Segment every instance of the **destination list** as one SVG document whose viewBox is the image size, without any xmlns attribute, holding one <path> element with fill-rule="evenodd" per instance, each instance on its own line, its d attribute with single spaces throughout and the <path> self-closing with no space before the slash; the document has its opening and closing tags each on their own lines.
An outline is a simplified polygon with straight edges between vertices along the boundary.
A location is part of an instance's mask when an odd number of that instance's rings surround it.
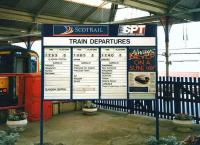
<svg viewBox="0 0 200 145">
<path fill-rule="evenodd" d="M 70 48 L 45 48 L 44 75 L 44 99 L 70 99 L 70 65 L 71 57 L 70 52 L 71 54 Z"/>
<path fill-rule="evenodd" d="M 73 99 L 99 99 L 99 52 L 98 48 L 73 48 Z"/>
<path fill-rule="evenodd" d="M 127 49 L 125 48 L 102 48 L 101 51 L 101 98 L 104 99 L 127 99 Z"/>
</svg>

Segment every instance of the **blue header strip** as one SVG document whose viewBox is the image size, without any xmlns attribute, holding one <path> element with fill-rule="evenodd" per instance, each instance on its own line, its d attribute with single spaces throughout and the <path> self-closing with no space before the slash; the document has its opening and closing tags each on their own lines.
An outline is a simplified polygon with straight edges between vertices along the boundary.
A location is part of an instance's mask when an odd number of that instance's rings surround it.
<svg viewBox="0 0 200 145">
<path fill-rule="evenodd" d="M 91 24 L 85 25 L 69 24 L 61 25 L 45 24 L 44 26 L 43 37 L 68 37 L 77 37 L 75 36 L 82 37 L 88 36 L 95 37 L 123 37 L 121 36 L 130 37 L 156 37 L 156 25 L 150 24 L 152 25 L 125 25 L 115 24 L 111 24 L 105 25 L 107 24 L 96 25 Z"/>
</svg>

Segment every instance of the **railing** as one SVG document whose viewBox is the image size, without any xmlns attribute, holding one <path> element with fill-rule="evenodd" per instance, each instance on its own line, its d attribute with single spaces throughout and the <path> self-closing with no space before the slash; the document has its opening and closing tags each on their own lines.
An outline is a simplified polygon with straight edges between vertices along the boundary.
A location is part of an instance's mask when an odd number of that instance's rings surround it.
<svg viewBox="0 0 200 145">
<path fill-rule="evenodd" d="M 168 77 L 159 77 L 158 82 L 158 96 L 157 96 L 159 104 L 159 117 L 162 118 L 173 120 L 174 115 L 178 113 L 183 113 L 188 114 L 193 116 L 197 124 L 199 124 L 200 118 L 200 78 Z M 155 114 L 155 101 L 153 100 L 99 100 L 95 101 L 98 106 L 98 107 L 111 110 L 131 113 L 132 114 L 138 114 L 150 116 L 154 116 Z M 16 86 L 19 87 L 18 104 L 15 106 L 0 107 L 0 110 L 8 109 L 7 107 L 11 108 L 14 107 L 20 107 L 24 105 L 23 99 L 25 95 L 24 92 L 24 85 L 25 87 L 24 77 L 26 77 L 30 75 L 37 75 L 35 74 L 0 74 L 0 77 L 15 77 L 19 78 L 19 84 L 21 84 Z"/>
<path fill-rule="evenodd" d="M 162 118 L 173 120 L 175 114 L 181 113 L 188 114 L 194 117 L 195 120 L 197 124 L 199 124 L 200 118 L 200 78 L 172 77 L 159 77 L 158 82 L 158 91 L 159 113 L 159 117 Z M 117 111 L 126 112 L 133 114 L 138 114 L 150 116 L 154 116 L 155 114 L 155 101 L 153 100 L 98 100 L 94 102 L 98 105 L 97 106 L 101 108 L 106 109 Z"/>
</svg>

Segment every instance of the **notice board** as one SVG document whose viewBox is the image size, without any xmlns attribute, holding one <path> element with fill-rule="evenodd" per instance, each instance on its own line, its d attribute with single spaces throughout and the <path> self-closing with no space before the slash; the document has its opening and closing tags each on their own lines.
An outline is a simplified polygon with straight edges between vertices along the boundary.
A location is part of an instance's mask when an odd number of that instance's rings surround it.
<svg viewBox="0 0 200 145">
<path fill-rule="evenodd" d="M 47 24 L 42 27 L 42 66 L 43 88 L 43 92 L 44 100 L 81 100 L 104 99 L 154 99 L 156 92 L 157 64 L 157 25 L 136 25 L 102 24 L 96 25 L 91 24 L 83 25 L 65 24 L 59 25 Z"/>
</svg>

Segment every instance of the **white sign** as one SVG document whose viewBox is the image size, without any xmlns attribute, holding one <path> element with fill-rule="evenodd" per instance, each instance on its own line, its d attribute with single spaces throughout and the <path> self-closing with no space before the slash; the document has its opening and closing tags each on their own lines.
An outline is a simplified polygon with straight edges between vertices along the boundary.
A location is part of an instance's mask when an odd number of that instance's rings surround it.
<svg viewBox="0 0 200 145">
<path fill-rule="evenodd" d="M 127 99 L 127 49 L 125 48 L 101 48 L 101 99 Z"/>
<path fill-rule="evenodd" d="M 73 48 L 73 99 L 99 99 L 99 49 L 97 48 Z"/>
<path fill-rule="evenodd" d="M 154 72 L 129 72 L 129 98 L 132 99 L 153 99 L 155 98 L 156 88 L 156 73 Z"/>
<path fill-rule="evenodd" d="M 57 99 L 70 99 L 70 86 L 71 64 L 70 66 L 71 59 L 70 55 L 71 51 L 70 48 L 45 48 L 44 51 L 45 51 L 45 55 L 44 74 L 44 99 L 48 100 L 49 98 L 50 100 Z"/>
<path fill-rule="evenodd" d="M 122 35 L 133 36 L 144 36 L 145 35 L 145 31 L 146 25 L 119 25 L 119 28 L 118 35 Z"/>
<path fill-rule="evenodd" d="M 42 69 L 44 81 L 44 100 L 53 100 L 70 99 L 74 100 L 119 99 L 155 99 L 156 90 L 157 62 L 157 30 L 156 25 L 131 25 L 107 24 L 94 25 L 64 24 L 55 25 L 49 24 L 44 24 L 43 28 L 42 43 L 43 45 L 45 58 L 42 64 L 44 69 Z"/>
<path fill-rule="evenodd" d="M 45 47 L 46 46 L 154 46 L 156 45 L 156 41 L 155 37 L 108 37 L 110 38 L 106 37 L 44 37 L 43 39 Z"/>
</svg>

